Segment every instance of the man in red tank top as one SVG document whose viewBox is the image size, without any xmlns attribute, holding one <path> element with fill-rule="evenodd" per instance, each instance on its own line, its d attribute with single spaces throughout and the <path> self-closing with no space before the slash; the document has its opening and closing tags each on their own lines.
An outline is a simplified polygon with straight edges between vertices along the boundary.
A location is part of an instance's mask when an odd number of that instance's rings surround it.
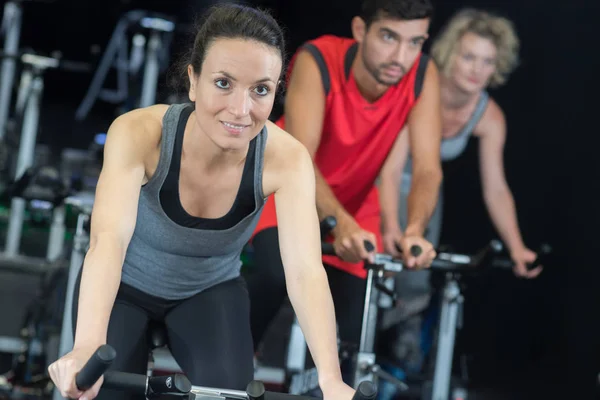
<svg viewBox="0 0 600 400">
<path fill-rule="evenodd" d="M 364 239 L 374 243 L 377 251 L 383 251 L 381 236 L 381 219 L 376 180 L 379 175 L 399 154 L 398 139 L 402 133 L 409 135 L 415 172 L 408 202 L 409 224 L 404 235 L 396 240 L 403 250 L 417 244 L 424 250 L 419 257 L 406 256 L 408 267 L 426 268 L 435 256 L 432 245 L 422 237 L 436 203 L 442 174 L 440 163 L 441 119 L 437 68 L 421 50 L 426 39 L 433 7 L 428 0 L 364 0 L 361 15 L 352 20 L 353 39 L 326 35 L 306 43 L 295 54 L 290 65 L 284 115 L 277 123 L 305 145 L 313 157 L 316 174 L 316 198 L 319 217 L 336 216 L 337 225 L 328 241 L 332 241 L 338 257 L 327 256 L 323 258 L 334 300 L 340 338 L 345 341 L 358 343 L 365 290 L 363 260 L 373 256 L 363 247 Z M 263 334 L 286 295 L 283 266 L 279 253 L 276 206 L 273 198 L 269 197 L 254 235 L 255 269 L 247 276 L 252 306 L 251 318 L 255 345 L 259 344 Z"/>
</svg>

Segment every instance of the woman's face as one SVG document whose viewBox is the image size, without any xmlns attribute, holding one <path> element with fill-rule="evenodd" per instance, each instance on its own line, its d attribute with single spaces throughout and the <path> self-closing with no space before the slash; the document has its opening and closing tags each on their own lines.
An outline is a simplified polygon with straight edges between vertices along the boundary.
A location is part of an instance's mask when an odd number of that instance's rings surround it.
<svg viewBox="0 0 600 400">
<path fill-rule="evenodd" d="M 279 79 L 282 69 L 282 59 L 277 49 L 257 41 L 241 39 L 217 39 L 208 47 L 199 77 L 190 65 L 188 69 L 190 84 L 189 98 L 195 105 L 197 123 L 203 132 L 220 148 L 232 150 L 245 148 L 264 126 L 272 110 Z"/>
<path fill-rule="evenodd" d="M 461 39 L 454 57 L 450 72 L 450 77 L 454 84 L 462 90 L 469 93 L 475 93 L 485 88 L 488 84 L 490 79 L 496 70 L 496 63 L 497 49 L 493 42 L 489 39 L 470 32 L 466 32 Z"/>
</svg>

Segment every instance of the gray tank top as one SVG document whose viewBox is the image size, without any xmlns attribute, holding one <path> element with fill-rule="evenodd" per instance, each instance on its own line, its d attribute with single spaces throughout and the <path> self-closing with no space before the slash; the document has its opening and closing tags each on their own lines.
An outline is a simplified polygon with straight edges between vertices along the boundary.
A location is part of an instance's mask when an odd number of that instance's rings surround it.
<svg viewBox="0 0 600 400">
<path fill-rule="evenodd" d="M 449 138 L 443 138 L 441 141 L 440 155 L 442 161 L 449 161 L 454 159 L 461 155 L 465 149 L 471 136 L 471 135 L 484 113 L 488 104 L 489 96 L 487 92 L 483 91 L 480 96 L 475 108 L 475 109 L 470 118 L 457 135 Z M 412 161 L 409 155 L 404 172 L 404 175 L 412 175 Z"/>
<path fill-rule="evenodd" d="M 155 173 L 141 189 L 138 206 L 136 227 L 126 253 L 122 271 L 122 282 L 144 292 L 164 299 L 175 300 L 188 298 L 213 286 L 239 276 L 241 265 L 241 251 L 252 235 L 262 211 L 265 200 L 262 190 L 262 177 L 265 145 L 267 138 L 267 128 L 263 128 L 257 138 L 254 161 L 254 189 L 255 209 L 231 228 L 215 230 L 192 228 L 181 226 L 168 217 L 161 205 L 159 194 L 168 173 L 172 157 L 177 129 L 181 114 L 188 105 L 184 104 L 176 104 L 169 107 L 164 117 L 159 161 Z"/>
</svg>

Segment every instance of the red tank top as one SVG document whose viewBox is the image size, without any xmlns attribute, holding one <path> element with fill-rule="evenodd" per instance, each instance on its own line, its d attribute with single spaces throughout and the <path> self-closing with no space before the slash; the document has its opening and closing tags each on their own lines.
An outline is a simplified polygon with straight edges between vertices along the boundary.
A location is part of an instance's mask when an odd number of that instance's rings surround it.
<svg viewBox="0 0 600 400">
<path fill-rule="evenodd" d="M 427 65 L 427 56 L 420 55 L 412 67 L 399 83 L 389 88 L 377 101 L 370 103 L 361 95 L 351 70 L 358 45 L 355 40 L 326 35 L 306 43 L 299 50 L 309 51 L 318 64 L 326 96 L 326 107 L 320 144 L 315 156 L 315 163 L 332 189 L 336 197 L 349 213 L 354 216 L 361 227 L 376 234 L 378 238 L 378 250 L 382 249 L 380 230 L 380 212 L 377 188 L 375 182 L 395 141 L 418 97 Z M 367 276 L 362 263 L 353 264 L 342 261 L 335 257 L 325 256 L 323 262 L 360 277 Z M 269 197 L 255 232 L 277 225 L 274 200 Z M 285 130 L 285 115 L 276 123 Z M 289 71 L 293 68 L 295 54 L 291 61 Z"/>
</svg>

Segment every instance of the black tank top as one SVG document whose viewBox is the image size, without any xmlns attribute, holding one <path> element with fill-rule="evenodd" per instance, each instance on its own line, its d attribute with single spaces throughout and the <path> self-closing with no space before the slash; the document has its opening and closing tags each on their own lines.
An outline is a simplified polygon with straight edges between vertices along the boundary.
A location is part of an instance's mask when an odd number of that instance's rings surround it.
<svg viewBox="0 0 600 400">
<path fill-rule="evenodd" d="M 182 147 L 185 127 L 189 117 L 194 108 L 193 104 L 184 109 L 179 118 L 172 156 L 167 176 L 160 190 L 160 200 L 162 208 L 168 217 L 176 223 L 184 227 L 200 229 L 221 230 L 232 228 L 247 216 L 253 212 L 256 206 L 254 184 L 255 155 L 257 136 L 250 143 L 241 179 L 241 183 L 232 207 L 227 214 L 219 218 L 213 219 L 196 217 L 187 213 L 181 203 L 179 193 L 179 181 Z"/>
</svg>

